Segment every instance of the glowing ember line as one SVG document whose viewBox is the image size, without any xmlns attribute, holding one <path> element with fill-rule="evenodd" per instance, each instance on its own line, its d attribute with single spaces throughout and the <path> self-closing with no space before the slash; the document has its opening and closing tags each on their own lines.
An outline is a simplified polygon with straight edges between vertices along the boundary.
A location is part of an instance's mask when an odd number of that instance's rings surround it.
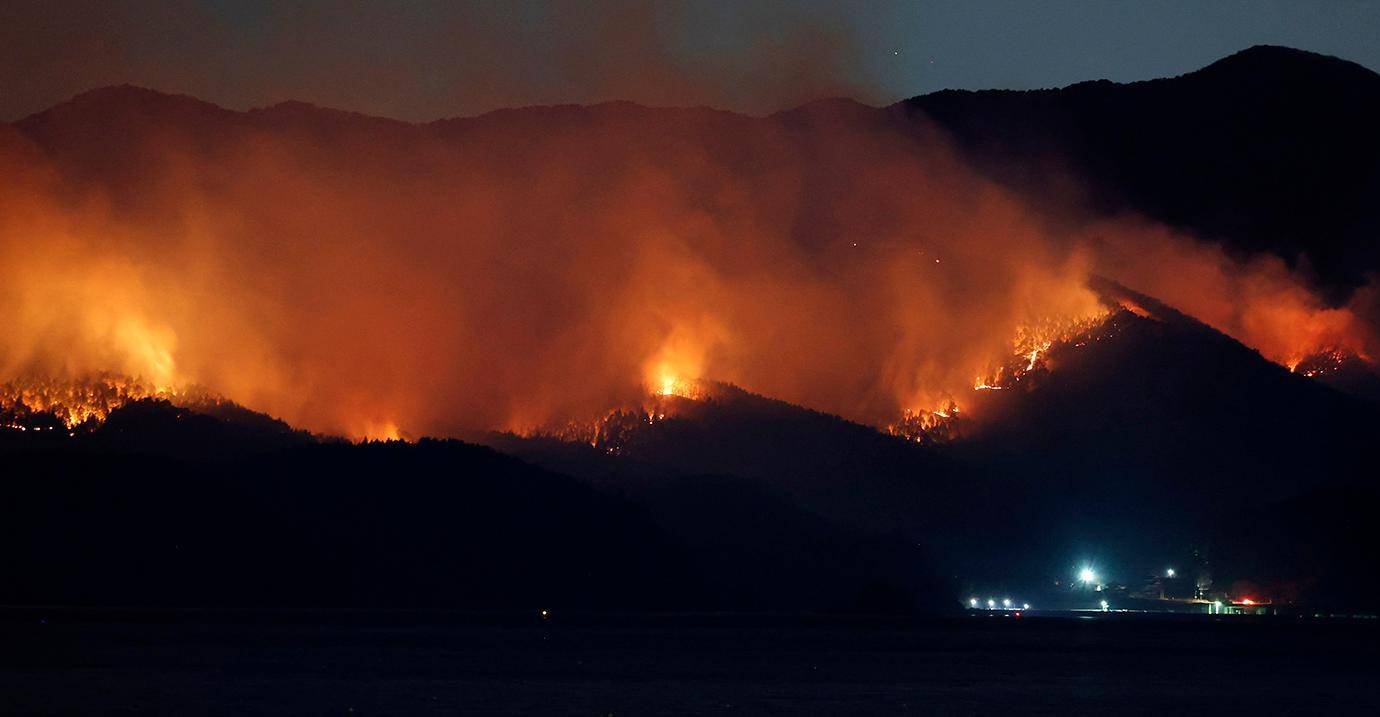
<svg viewBox="0 0 1380 717">
<path fill-rule="evenodd" d="M 46 420 L 56 420 L 68 429 L 98 424 L 104 421 L 111 412 L 130 402 L 153 398 L 171 400 L 179 398 L 183 392 L 169 388 L 152 386 L 141 380 L 106 374 L 73 380 L 30 377 L 18 379 L 0 385 L 0 415 L 12 426 L 25 426 L 34 430 L 41 430 Z"/>
<path fill-rule="evenodd" d="M 1103 308 L 1091 315 L 1070 319 L 1046 320 L 1018 327 L 1011 341 L 1011 353 L 1005 362 L 997 365 L 986 373 L 975 378 L 972 389 L 974 393 L 1004 390 L 1016 385 L 1033 373 L 1045 368 L 1051 349 L 1060 344 L 1084 344 L 1076 339 L 1104 323 L 1112 314 L 1111 309 Z M 906 409 L 900 421 L 883 427 L 886 432 L 919 443 L 940 442 L 952 439 L 961 431 L 960 420 L 961 405 L 967 404 L 959 398 L 949 398 L 944 404 L 932 409 Z"/>
</svg>

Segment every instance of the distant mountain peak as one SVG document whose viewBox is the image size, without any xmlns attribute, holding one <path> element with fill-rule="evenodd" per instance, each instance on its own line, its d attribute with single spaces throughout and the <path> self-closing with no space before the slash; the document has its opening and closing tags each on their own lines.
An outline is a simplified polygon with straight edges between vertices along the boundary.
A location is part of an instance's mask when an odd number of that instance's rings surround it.
<svg viewBox="0 0 1380 717">
<path fill-rule="evenodd" d="M 1270 82 L 1300 79 L 1315 81 L 1321 79 L 1330 83 L 1358 82 L 1364 84 L 1380 84 L 1380 74 L 1360 64 L 1337 57 L 1284 46 L 1268 45 L 1255 45 L 1226 56 L 1197 69 L 1175 76 L 1122 82 L 1100 79 L 1080 81 L 1064 87 L 1028 90 L 992 89 L 978 90 L 944 89 L 902 100 L 892 107 L 903 107 L 931 98 L 942 99 L 975 95 L 1047 95 L 1053 93 L 1101 92 L 1116 88 L 1172 82 L 1194 78 L 1230 82 L 1247 76 Z"/>
<path fill-rule="evenodd" d="M 156 101 L 182 99 L 198 102 L 203 102 L 187 95 L 165 92 L 129 83 L 99 87 L 79 93 L 71 98 L 68 102 L 80 104 L 91 103 L 102 103 L 112 101 L 137 100 Z"/>
<path fill-rule="evenodd" d="M 1289 47 L 1270 45 L 1256 45 L 1231 54 L 1183 76 L 1219 77 L 1224 76 L 1255 75 L 1273 79 L 1304 78 L 1312 79 L 1316 77 L 1338 78 L 1351 82 L 1380 82 L 1380 74 L 1357 63 L 1337 57 Z"/>
<path fill-rule="evenodd" d="M 1325 64 L 1341 64 L 1361 66 L 1353 62 L 1325 54 L 1285 46 L 1263 44 L 1252 46 L 1236 52 L 1206 66 L 1208 68 L 1219 65 L 1235 63 L 1298 63 L 1307 62 Z"/>
<path fill-rule="evenodd" d="M 38 116 L 64 110 L 104 110 L 127 108 L 144 108 L 162 110 L 180 108 L 227 115 L 231 111 L 212 103 L 184 94 L 169 93 L 131 84 L 121 84 L 96 88 L 79 94 L 49 109 L 24 119 L 21 123 Z"/>
<path fill-rule="evenodd" d="M 13 125 L 32 136 L 46 134 L 56 127 L 70 126 L 85 127 L 125 124 L 136 125 L 180 124 L 190 126 L 205 125 L 238 117 L 239 113 L 188 95 L 167 93 L 131 84 L 124 84 L 98 88 L 84 92 L 48 109 L 18 120 Z"/>
</svg>

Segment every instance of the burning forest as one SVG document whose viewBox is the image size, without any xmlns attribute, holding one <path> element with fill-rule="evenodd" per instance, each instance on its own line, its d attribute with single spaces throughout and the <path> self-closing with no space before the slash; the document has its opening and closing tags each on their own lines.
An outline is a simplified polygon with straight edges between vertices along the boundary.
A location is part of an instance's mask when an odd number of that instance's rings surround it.
<svg viewBox="0 0 1380 717">
<path fill-rule="evenodd" d="M 110 3 L 0 3 L 0 637 L 3 713 L 714 713 L 996 713 L 1275 712 L 1380 714 L 1375 684 L 1380 496 L 1374 463 L 1380 410 L 1380 74 L 1343 57 L 1378 59 L 1379 3 L 976 3 L 711 0 Z M 1251 42 L 1290 40 L 1337 56 Z"/>
<path fill-rule="evenodd" d="M 68 379 L 56 379 L 48 377 L 32 377 L 20 378 L 0 385 L 0 426 L 19 431 L 66 431 L 71 435 L 89 430 L 103 422 L 113 411 L 130 402 L 154 398 L 168 400 L 177 396 L 172 390 L 154 388 L 139 380 L 105 374 L 98 374 Z"/>
<path fill-rule="evenodd" d="M 458 435 L 475 428 L 533 433 L 625 408 L 640 420 L 659 420 L 662 405 L 718 381 L 922 441 L 938 439 L 983 416 L 982 393 L 1015 389 L 1045 370 L 1056 347 L 1085 340 L 1115 310 L 1087 286 L 1091 275 L 1105 274 L 1178 307 L 1306 376 L 1348 356 L 1368 365 L 1375 349 L 1365 288 L 1347 305 L 1329 305 L 1281 261 L 1232 259 L 1220 249 L 1142 220 L 1081 217 L 1068 207 L 1038 205 L 972 171 L 934 126 L 847 102 L 819 103 L 761 119 L 702 109 L 658 110 L 623 104 L 517 110 L 417 126 L 294 106 L 235 113 L 188 98 L 117 87 L 91 93 L 3 129 L 0 160 L 11 186 L 0 200 L 0 306 L 8 320 L 0 345 L 7 412 L 51 413 L 67 430 L 97 420 L 128 397 L 176 396 L 194 386 L 316 432 L 360 439 Z"/>
</svg>

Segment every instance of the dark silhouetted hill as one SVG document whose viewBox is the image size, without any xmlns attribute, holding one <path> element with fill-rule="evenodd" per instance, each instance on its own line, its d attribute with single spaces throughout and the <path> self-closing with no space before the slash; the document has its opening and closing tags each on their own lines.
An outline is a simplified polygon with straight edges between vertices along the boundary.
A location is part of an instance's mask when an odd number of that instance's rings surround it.
<svg viewBox="0 0 1380 717">
<path fill-rule="evenodd" d="M 1127 297 L 1151 314 L 1145 317 L 1122 310 L 1078 342 L 1053 348 L 1048 370 L 1027 390 L 983 392 L 973 410 L 985 416 L 951 444 L 917 445 L 829 416 L 720 385 L 704 400 L 681 400 L 671 419 L 639 423 L 614 456 L 585 444 L 507 435 L 483 436 L 484 442 L 654 506 L 686 500 L 670 486 L 704 473 L 729 475 L 836 524 L 894 534 L 918 547 L 944 575 L 979 585 L 1031 586 L 1066 574 L 1071 564 L 1098 556 L 1107 570 L 1130 583 L 1200 549 L 1222 556 L 1214 568 L 1220 580 L 1252 578 L 1279 590 L 1307 585 L 1296 597 L 1343 602 L 1362 598 L 1361 585 L 1375 587 L 1380 541 L 1368 539 L 1367 549 L 1337 543 L 1347 530 L 1310 531 L 1301 527 L 1327 523 L 1365 524 L 1374 501 L 1328 502 L 1341 491 L 1376 497 L 1372 446 L 1380 431 L 1380 409 L 1274 364 L 1254 351 L 1147 296 L 1103 280 L 1097 287 L 1111 303 Z M 1285 537 L 1313 545 L 1307 555 L 1346 555 L 1347 559 L 1302 560 L 1299 551 L 1278 550 Z M 1262 540 L 1258 515 L 1280 516 L 1275 540 Z M 1327 519 L 1310 510 L 1326 504 Z"/>
<path fill-rule="evenodd" d="M 878 432 L 875 428 L 744 391 L 731 385 L 706 382 L 708 396 L 699 400 L 670 398 L 672 411 L 654 424 L 634 420 L 617 457 L 584 444 L 500 434 L 479 435 L 472 438 L 559 470 L 625 487 L 658 480 L 656 476 L 731 475 L 751 480 L 830 519 L 876 530 L 895 530 L 924 514 L 926 495 L 951 493 L 952 487 L 943 484 L 942 457 L 927 449 Z"/>
<path fill-rule="evenodd" d="M 1123 84 L 1100 81 L 1041 91 L 944 91 L 909 99 L 893 108 L 913 117 L 927 118 L 950 132 L 968 158 L 992 176 L 1055 207 L 1076 204 L 1109 212 L 1132 210 L 1243 252 L 1269 251 L 1290 260 L 1305 257 L 1324 285 L 1340 296 L 1364 282 L 1366 272 L 1380 271 L 1380 149 L 1380 75 L 1352 62 L 1287 48 L 1258 45 L 1184 76 Z"/>
<path fill-rule="evenodd" d="M 1308 504 L 1304 497 L 1352 490 L 1375 496 L 1372 446 L 1380 431 L 1380 412 L 1375 405 L 1281 368 L 1228 337 L 1145 296 L 1106 284 L 1102 291 L 1130 294 L 1152 317 L 1118 312 L 1085 347 L 1064 346 L 1050 354 L 1052 371 L 1029 393 L 1002 397 L 996 419 L 972 440 L 955 446 L 952 462 L 983 488 L 968 497 L 975 517 L 988 510 L 1004 519 L 988 520 L 971 539 L 986 555 L 1008 553 L 1010 564 L 1052 567 L 1050 560 L 1076 561 L 1098 555 L 1133 578 L 1200 548 L 1223 556 L 1214 569 L 1219 578 L 1246 577 L 1268 562 L 1275 577 L 1289 574 L 1314 586 L 1310 597 L 1359 599 L 1363 593 L 1340 591 L 1343 576 L 1375 575 L 1380 561 L 1295 561 L 1254 538 L 1261 530 L 1243 515 L 1286 513 Z M 1329 542 L 1328 534 L 1292 530 L 1291 539 L 1354 556 L 1355 548 Z M 1367 502 L 1352 503 L 1348 519 L 1358 524 L 1369 520 Z M 1305 524 L 1317 518 L 1296 512 L 1293 524 Z"/>
<path fill-rule="evenodd" d="M 156 606 L 330 607 L 479 609 L 905 611 L 941 602 L 932 574 L 898 542 L 829 524 L 781 500 L 729 479 L 703 478 L 663 485 L 665 502 L 637 502 L 484 448 L 450 440 L 358 445 L 268 429 L 262 416 L 236 422 L 147 399 L 122 406 L 89 435 L 6 433 L 0 452 L 6 478 L 0 485 L 0 568 L 10 577 L 0 590 L 0 603 Z"/>
</svg>

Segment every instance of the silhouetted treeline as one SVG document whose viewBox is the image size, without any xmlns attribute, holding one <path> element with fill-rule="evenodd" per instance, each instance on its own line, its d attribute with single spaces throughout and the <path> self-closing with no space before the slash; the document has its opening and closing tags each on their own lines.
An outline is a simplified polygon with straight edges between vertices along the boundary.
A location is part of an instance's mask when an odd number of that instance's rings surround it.
<svg viewBox="0 0 1380 717">
<path fill-rule="evenodd" d="M 118 410 L 90 437 L 6 435 L 0 459 L 6 478 L 0 482 L 0 602 L 11 604 L 502 609 L 677 610 L 908 610 L 914 607 L 923 566 L 896 559 L 895 545 L 836 527 L 724 478 L 677 482 L 665 501 L 642 505 L 484 448 L 452 441 L 374 444 L 319 443 L 294 432 L 267 433 L 152 401 L 140 401 Z"/>
</svg>

